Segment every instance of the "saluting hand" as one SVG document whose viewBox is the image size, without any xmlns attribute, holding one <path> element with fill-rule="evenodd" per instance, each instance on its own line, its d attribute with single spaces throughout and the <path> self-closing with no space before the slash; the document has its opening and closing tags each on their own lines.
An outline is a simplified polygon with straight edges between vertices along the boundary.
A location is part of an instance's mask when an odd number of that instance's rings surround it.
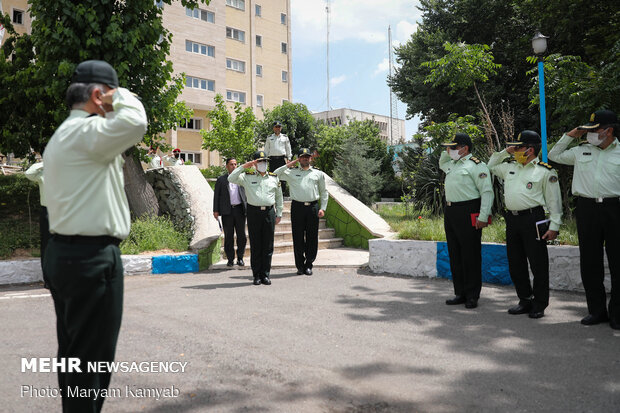
<svg viewBox="0 0 620 413">
<path fill-rule="evenodd" d="M 297 162 L 298 164 L 299 159 L 296 159 L 291 161 L 287 163 L 286 162 L 286 166 L 289 168 L 292 168 Z"/>
<path fill-rule="evenodd" d="M 575 128 L 569 132 L 567 132 L 567 135 L 572 137 L 575 138 L 579 138 L 583 136 L 587 131 L 583 129 Z"/>
<path fill-rule="evenodd" d="M 251 160 L 253 161 L 249 161 L 242 165 L 243 168 L 245 169 L 253 167 L 258 163 L 258 160 Z"/>
</svg>

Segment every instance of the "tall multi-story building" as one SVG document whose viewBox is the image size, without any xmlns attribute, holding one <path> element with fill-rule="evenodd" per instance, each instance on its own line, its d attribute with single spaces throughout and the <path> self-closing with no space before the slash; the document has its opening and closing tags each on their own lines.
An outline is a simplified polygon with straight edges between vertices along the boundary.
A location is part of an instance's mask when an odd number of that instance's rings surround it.
<svg viewBox="0 0 620 413">
<path fill-rule="evenodd" d="M 395 119 L 399 124 L 398 132 L 400 136 L 393 136 L 390 140 L 390 117 L 382 115 L 346 108 L 334 109 L 326 111 L 318 112 L 311 114 L 315 119 L 320 120 L 331 126 L 347 125 L 350 120 L 354 120 L 363 121 L 369 119 L 375 123 L 379 129 L 379 136 L 387 145 L 395 145 L 404 143 L 406 134 L 405 129 L 405 121 L 402 119 Z"/>
<path fill-rule="evenodd" d="M 218 92 L 231 106 L 236 102 L 251 107 L 258 118 L 262 118 L 262 108 L 269 109 L 292 99 L 291 56 L 290 0 L 211 0 L 209 5 L 202 5 L 194 9 L 185 8 L 180 1 L 174 1 L 171 5 L 156 2 L 163 10 L 163 24 L 173 35 L 169 58 L 173 63 L 175 74 L 186 73 L 186 86 L 179 99 L 185 101 L 187 106 L 194 110 L 194 116 L 166 134 L 167 141 L 175 148 L 181 149 L 182 157 L 202 167 L 223 164 L 219 153 L 203 150 L 200 129 L 209 129 L 210 125 L 207 113 L 215 107 L 214 97 Z M 30 32 L 30 17 L 27 12 L 27 0 L 0 0 L 0 7 L 12 16 L 16 29 L 21 33 Z"/>
<path fill-rule="evenodd" d="M 31 18 L 27 11 L 28 7 L 27 0 L 0 0 L 0 14 L 8 14 L 17 33 L 21 34 L 30 33 L 31 27 Z M 4 28 L 0 24 L 0 46 L 3 42 L 6 34 Z"/>
</svg>

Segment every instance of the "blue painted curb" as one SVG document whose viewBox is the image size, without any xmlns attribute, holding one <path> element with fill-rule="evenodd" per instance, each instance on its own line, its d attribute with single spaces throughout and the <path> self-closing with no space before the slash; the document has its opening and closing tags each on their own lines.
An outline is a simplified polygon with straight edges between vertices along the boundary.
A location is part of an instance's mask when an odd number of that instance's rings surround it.
<svg viewBox="0 0 620 413">
<path fill-rule="evenodd" d="M 508 263 L 506 249 L 506 245 L 483 244 L 481 252 L 482 258 L 482 282 L 504 285 L 512 285 L 509 273 Z M 436 266 L 437 272 L 437 277 L 442 278 L 452 279 L 450 267 L 447 242 L 437 242 Z"/>
<path fill-rule="evenodd" d="M 152 274 L 161 274 L 174 273 L 178 274 L 199 272 L 198 254 L 185 254 L 183 255 L 168 255 L 154 256 L 152 259 Z"/>
</svg>

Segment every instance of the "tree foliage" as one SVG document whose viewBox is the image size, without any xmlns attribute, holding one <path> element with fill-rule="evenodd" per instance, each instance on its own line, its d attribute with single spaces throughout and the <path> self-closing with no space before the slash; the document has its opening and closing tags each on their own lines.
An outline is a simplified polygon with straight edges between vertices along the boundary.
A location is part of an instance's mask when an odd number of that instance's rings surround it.
<svg viewBox="0 0 620 413">
<path fill-rule="evenodd" d="M 58 1 L 29 0 L 29 12 L 32 18 L 32 34 L 19 35 L 15 33 L 8 15 L 3 16 L 1 23 L 6 26 L 8 38 L 0 50 L 0 88 L 3 92 L 0 98 L 0 152 L 13 152 L 18 158 L 28 154 L 31 148 L 40 153 L 58 125 L 68 116 L 69 110 L 64 103 L 64 96 L 74 69 L 79 62 L 90 59 L 106 60 L 117 70 L 120 85 L 139 95 L 147 113 L 149 124 L 144 143 L 150 144 L 164 132 L 174 127 L 181 120 L 192 115 L 183 102 L 176 101 L 183 88 L 182 75 L 173 76 L 173 65 L 168 59 L 172 34 L 162 25 L 162 9 L 152 0 L 115 1 L 111 0 Z M 194 7 L 210 0 L 181 0 L 183 6 Z M 173 0 L 163 0 L 169 6 Z"/>
<path fill-rule="evenodd" d="M 284 102 L 270 110 L 268 109 L 263 109 L 264 119 L 258 122 L 256 128 L 256 133 L 260 142 L 264 143 L 267 137 L 273 133 L 273 121 L 280 121 L 282 124 L 282 133 L 286 134 L 290 141 L 293 153 L 297 153 L 300 148 L 304 147 L 313 149 L 316 148 L 317 142 L 316 134 L 317 132 L 317 123 L 311 113 L 305 105 L 301 103 Z"/>
<path fill-rule="evenodd" d="M 215 108 L 208 113 L 212 128 L 208 131 L 203 129 L 200 132 L 203 138 L 203 148 L 212 151 L 218 151 L 223 158 L 233 157 L 240 161 L 245 161 L 250 160 L 252 153 L 257 150 L 258 143 L 254 133 L 256 123 L 256 119 L 251 107 L 242 108 L 240 102 L 235 102 L 233 110 L 235 115 L 234 120 L 228 109 L 221 94 L 215 95 Z"/>
</svg>

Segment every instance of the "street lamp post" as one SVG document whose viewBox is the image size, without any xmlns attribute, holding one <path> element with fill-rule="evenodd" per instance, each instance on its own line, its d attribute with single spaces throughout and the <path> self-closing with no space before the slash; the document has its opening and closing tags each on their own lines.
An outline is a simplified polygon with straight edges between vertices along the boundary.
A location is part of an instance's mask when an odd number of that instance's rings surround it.
<svg viewBox="0 0 620 413">
<path fill-rule="evenodd" d="M 548 36 L 544 36 L 538 31 L 532 39 L 532 47 L 534 52 L 538 57 L 538 68 L 539 90 L 540 120 L 541 130 L 542 158 L 543 162 L 547 162 L 547 143 L 546 120 L 545 95 L 544 78 L 544 71 L 543 56 L 547 49 L 547 42 Z"/>
</svg>

